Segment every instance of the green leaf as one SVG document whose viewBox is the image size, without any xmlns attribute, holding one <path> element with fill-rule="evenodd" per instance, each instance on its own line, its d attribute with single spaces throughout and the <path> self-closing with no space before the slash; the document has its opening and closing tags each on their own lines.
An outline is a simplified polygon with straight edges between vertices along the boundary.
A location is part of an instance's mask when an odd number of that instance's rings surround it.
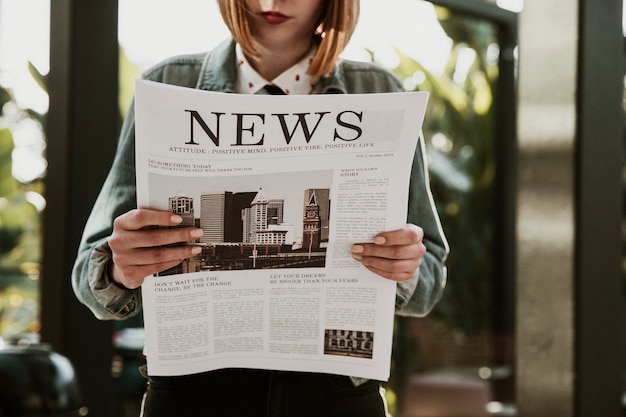
<svg viewBox="0 0 626 417">
<path fill-rule="evenodd" d="M 13 99 L 11 92 L 7 89 L 1 86 L 0 87 L 0 116 L 4 115 L 3 114 L 3 108 L 6 103 L 12 101 Z"/>
<path fill-rule="evenodd" d="M 123 48 L 120 45 L 119 52 L 120 50 L 119 59 L 119 104 L 120 112 L 122 115 L 126 113 L 132 98 L 134 91 L 134 81 L 141 76 L 141 72 L 136 65 L 133 64 L 127 57 Z"/>
<path fill-rule="evenodd" d="M 12 195 L 18 188 L 18 183 L 12 175 L 12 154 L 14 147 L 13 137 L 9 128 L 0 129 L 0 198 Z"/>
<path fill-rule="evenodd" d="M 28 63 L 28 68 L 30 73 L 39 86 L 41 87 L 43 91 L 47 92 L 47 75 L 43 75 L 30 60 Z"/>
</svg>

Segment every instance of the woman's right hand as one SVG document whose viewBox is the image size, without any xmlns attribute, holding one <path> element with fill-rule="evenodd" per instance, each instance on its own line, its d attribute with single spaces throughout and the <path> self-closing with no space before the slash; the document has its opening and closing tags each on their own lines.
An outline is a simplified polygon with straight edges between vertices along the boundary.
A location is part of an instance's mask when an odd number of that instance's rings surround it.
<svg viewBox="0 0 626 417">
<path fill-rule="evenodd" d="M 110 278 L 116 283 L 129 289 L 138 288 L 143 282 L 145 277 L 162 271 L 177 265 L 183 260 L 195 256 L 201 252 L 201 247 L 189 245 L 181 245 L 165 246 L 177 243 L 194 241 L 204 234 L 201 228 L 189 227 L 177 227 L 182 221 L 182 217 L 171 212 L 145 209 L 135 209 L 121 215 L 114 220 L 113 232 L 108 242 L 112 252 L 112 261 L 109 267 Z"/>
</svg>

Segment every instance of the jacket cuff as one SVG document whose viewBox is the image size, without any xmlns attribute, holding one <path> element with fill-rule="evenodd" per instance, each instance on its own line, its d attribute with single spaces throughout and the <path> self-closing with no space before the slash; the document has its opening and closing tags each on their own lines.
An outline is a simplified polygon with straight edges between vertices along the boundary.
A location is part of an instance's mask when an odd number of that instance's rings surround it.
<svg viewBox="0 0 626 417">
<path fill-rule="evenodd" d="M 419 268 L 414 277 L 406 281 L 400 282 L 397 283 L 395 308 L 397 313 L 402 312 L 407 306 L 412 297 L 415 292 L 419 278 Z"/>
<path fill-rule="evenodd" d="M 124 319 L 135 315 L 139 309 L 140 305 L 140 289 L 132 290 L 118 286 L 109 277 L 109 273 L 108 268 L 112 259 L 112 255 L 107 241 L 105 241 L 94 247 L 90 257 L 89 278 L 89 285 L 96 300 L 104 309 L 116 319 Z"/>
</svg>

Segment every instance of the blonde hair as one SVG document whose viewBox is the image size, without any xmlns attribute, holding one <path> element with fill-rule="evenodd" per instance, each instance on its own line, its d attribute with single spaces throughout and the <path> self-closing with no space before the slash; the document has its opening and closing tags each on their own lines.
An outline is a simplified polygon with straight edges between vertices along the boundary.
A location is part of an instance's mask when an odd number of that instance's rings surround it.
<svg viewBox="0 0 626 417">
<path fill-rule="evenodd" d="M 308 69 L 307 73 L 315 78 L 327 77 L 334 67 L 339 55 L 347 45 L 353 33 L 357 23 L 359 14 L 359 0 L 326 0 L 325 8 L 316 31 L 312 36 L 319 36 L 319 47 Z M 245 7 L 244 0 L 217 0 L 223 18 L 233 37 L 240 45 L 245 54 L 253 56 L 260 56 L 255 41 L 251 33 Z"/>
</svg>

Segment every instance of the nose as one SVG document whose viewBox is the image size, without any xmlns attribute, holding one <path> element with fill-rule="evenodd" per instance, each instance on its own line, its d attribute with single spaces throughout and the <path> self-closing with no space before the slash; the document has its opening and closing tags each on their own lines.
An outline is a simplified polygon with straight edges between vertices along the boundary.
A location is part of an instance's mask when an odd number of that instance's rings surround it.
<svg viewBox="0 0 626 417">
<path fill-rule="evenodd" d="M 277 0 L 259 0 L 260 5 L 263 11 L 264 10 L 274 10 L 278 4 L 282 2 L 283 1 Z"/>
</svg>

